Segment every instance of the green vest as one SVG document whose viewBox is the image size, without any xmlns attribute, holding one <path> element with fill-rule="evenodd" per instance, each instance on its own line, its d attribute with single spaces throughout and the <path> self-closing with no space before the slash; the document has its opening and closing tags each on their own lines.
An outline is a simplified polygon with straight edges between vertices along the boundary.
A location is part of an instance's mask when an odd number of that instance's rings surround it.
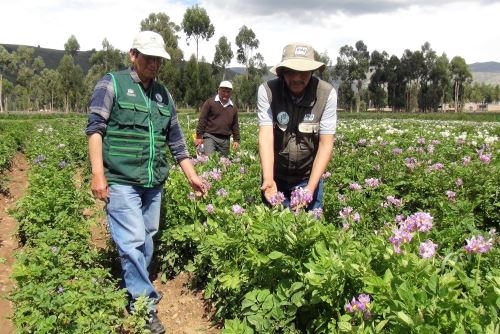
<svg viewBox="0 0 500 334">
<path fill-rule="evenodd" d="M 292 100 L 291 94 L 287 91 L 284 80 L 280 78 L 269 80 L 264 84 L 268 97 L 273 116 L 274 152 L 274 174 L 276 179 L 292 183 L 298 183 L 309 178 L 319 146 L 319 136 L 320 122 L 330 93 L 333 88 L 331 84 L 312 76 L 301 100 L 296 103 Z"/>
<path fill-rule="evenodd" d="M 118 72 L 109 73 L 113 79 L 115 99 L 103 140 L 103 158 L 106 178 L 109 184 L 123 184 L 140 186 L 149 188 L 163 184 L 168 176 L 167 149 L 167 139 L 170 122 L 174 109 L 173 101 L 168 91 L 164 87 L 153 80 L 148 93 L 144 91 L 141 85 L 132 79 L 130 69 Z"/>
</svg>

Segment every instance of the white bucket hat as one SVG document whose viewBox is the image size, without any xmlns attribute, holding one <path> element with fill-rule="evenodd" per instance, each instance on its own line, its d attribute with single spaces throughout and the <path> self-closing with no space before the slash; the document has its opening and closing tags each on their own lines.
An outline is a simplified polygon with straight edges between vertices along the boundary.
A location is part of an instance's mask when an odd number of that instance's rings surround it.
<svg viewBox="0 0 500 334">
<path fill-rule="evenodd" d="M 146 55 L 164 58 L 167 59 L 171 59 L 170 55 L 165 51 L 165 44 L 163 39 L 161 35 L 155 32 L 151 31 L 140 31 L 135 37 L 132 45 L 132 49 L 136 49 L 140 52 Z"/>
<path fill-rule="evenodd" d="M 325 64 L 321 62 L 314 60 L 314 49 L 310 45 L 302 43 L 293 43 L 285 46 L 283 50 L 282 61 L 278 64 L 269 70 L 272 72 L 272 73 L 279 76 L 282 68 L 289 68 L 293 70 L 300 71 L 310 71 L 319 70 L 321 72 L 325 69 Z"/>
<path fill-rule="evenodd" d="M 229 81 L 222 81 L 219 86 L 219 88 L 228 88 L 232 90 L 233 88 L 232 83 Z"/>
</svg>

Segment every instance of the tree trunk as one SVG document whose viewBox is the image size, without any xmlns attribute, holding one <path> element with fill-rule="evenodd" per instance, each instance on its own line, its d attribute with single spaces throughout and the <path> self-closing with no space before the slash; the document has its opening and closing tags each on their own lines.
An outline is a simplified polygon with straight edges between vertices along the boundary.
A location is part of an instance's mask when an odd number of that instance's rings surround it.
<svg viewBox="0 0 500 334">
<path fill-rule="evenodd" d="M 458 113 L 458 105 L 459 87 L 458 80 L 456 80 L 455 83 L 455 113 Z"/>
<path fill-rule="evenodd" d="M 3 76 L 0 72 L 0 113 L 3 113 L 4 112 L 3 105 L 3 97 L 2 93 L 3 81 Z"/>
</svg>

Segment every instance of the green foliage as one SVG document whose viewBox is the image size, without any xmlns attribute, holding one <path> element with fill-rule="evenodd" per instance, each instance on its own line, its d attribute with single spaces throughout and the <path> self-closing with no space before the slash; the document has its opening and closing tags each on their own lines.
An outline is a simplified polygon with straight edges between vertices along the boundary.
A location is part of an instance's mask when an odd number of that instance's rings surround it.
<svg viewBox="0 0 500 334">
<path fill-rule="evenodd" d="M 252 116 L 242 118 L 242 148 L 239 154 L 232 153 L 230 166 L 213 156 L 207 163 L 197 163 L 196 168 L 212 185 L 206 198 L 188 197 L 190 190 L 179 170 L 174 169 L 166 186 L 165 220 L 158 252 L 165 273 L 174 273 L 184 268 L 195 274 L 195 284 L 203 286 L 205 294 L 216 308 L 215 319 L 226 319 L 224 332 L 287 333 L 337 333 L 341 332 L 392 333 L 480 332 L 486 328 L 492 333 L 498 328 L 499 278 L 498 237 L 486 234 L 499 220 L 496 200 L 498 159 L 493 153 L 498 145 L 498 123 L 456 122 L 411 120 L 361 120 L 361 115 L 342 115 L 339 123 L 334 156 L 328 168 L 332 175 L 325 180 L 324 215 L 319 221 L 305 213 L 296 214 L 278 207 L 270 209 L 260 205 L 260 178 L 255 133 L 257 129 Z M 395 220 L 398 215 L 409 216 L 417 212 L 428 212 L 433 218 L 433 228 L 428 232 L 414 232 L 412 240 L 401 246 L 401 254 L 397 254 L 389 240 L 398 226 Z M 465 239 L 479 234 L 492 240 L 493 248 L 485 254 L 469 254 L 464 251 Z M 345 306 L 362 293 L 370 295 L 369 313 L 348 312 Z M 420 243 L 430 239 L 438 245 L 436 255 L 429 259 L 420 257 Z M 338 213 L 348 207 L 360 214 L 360 219 L 344 218 Z M 242 215 L 235 214 L 231 208 L 235 203 L 246 209 Z M 371 178 L 380 180 L 378 186 L 370 187 L 365 181 Z M 388 198 L 402 199 L 401 205 L 392 204 Z M 491 153 L 491 162 L 479 157 Z M 359 191 L 350 187 L 355 182 L 361 185 Z M 415 166 L 409 165 L 408 158 L 414 158 Z M 446 191 L 456 192 L 451 200 Z M 217 194 L 222 187 L 228 195 Z M 464 157 L 470 157 L 470 163 L 464 163 Z M 241 167 L 246 174 L 237 174 Z"/>
<path fill-rule="evenodd" d="M 25 152 L 31 164 L 28 195 L 19 202 L 14 214 L 19 222 L 19 232 L 24 246 L 18 254 L 13 270 L 13 277 L 16 281 L 16 287 L 9 297 L 15 307 L 13 321 L 19 333 L 121 333 L 123 325 L 123 311 L 127 301 L 126 291 L 118 289 L 116 280 L 102 264 L 106 262 L 102 255 L 90 244 L 90 221 L 83 216 L 83 209 L 92 206 L 88 189 L 78 185 L 75 178 L 76 168 L 86 163 L 86 139 L 81 130 L 84 124 L 83 119 L 67 118 L 41 122 L 35 119 L 20 121 L 14 120 L 0 124 L 8 129 L 14 129 L 19 126 L 26 131 L 25 135 L 30 135 L 30 141 L 22 141 Z"/>
<path fill-rule="evenodd" d="M 198 44 L 200 39 L 204 39 L 208 41 L 214 34 L 214 27 L 205 9 L 198 6 L 198 4 L 186 9 L 183 19 L 182 24 L 182 28 L 187 36 L 188 42 L 190 38 L 194 38 L 196 45 L 197 52 L 196 53 L 196 58 L 198 61 Z"/>
</svg>

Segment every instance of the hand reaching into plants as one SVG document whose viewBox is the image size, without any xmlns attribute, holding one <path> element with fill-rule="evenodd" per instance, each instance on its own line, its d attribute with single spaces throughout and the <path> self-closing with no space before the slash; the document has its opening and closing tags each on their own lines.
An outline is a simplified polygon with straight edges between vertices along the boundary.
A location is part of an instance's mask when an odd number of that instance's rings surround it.
<svg viewBox="0 0 500 334">
<path fill-rule="evenodd" d="M 270 202 L 271 202 L 271 198 L 277 193 L 277 186 L 274 180 L 266 181 L 265 179 L 262 184 L 261 189 L 264 193 L 264 195 L 267 201 Z"/>
<path fill-rule="evenodd" d="M 199 197 L 200 196 L 206 196 L 207 192 L 207 188 L 204 184 L 203 179 L 198 176 L 192 164 L 189 159 L 184 159 L 179 163 L 188 181 L 195 192 L 195 195 Z"/>
</svg>

